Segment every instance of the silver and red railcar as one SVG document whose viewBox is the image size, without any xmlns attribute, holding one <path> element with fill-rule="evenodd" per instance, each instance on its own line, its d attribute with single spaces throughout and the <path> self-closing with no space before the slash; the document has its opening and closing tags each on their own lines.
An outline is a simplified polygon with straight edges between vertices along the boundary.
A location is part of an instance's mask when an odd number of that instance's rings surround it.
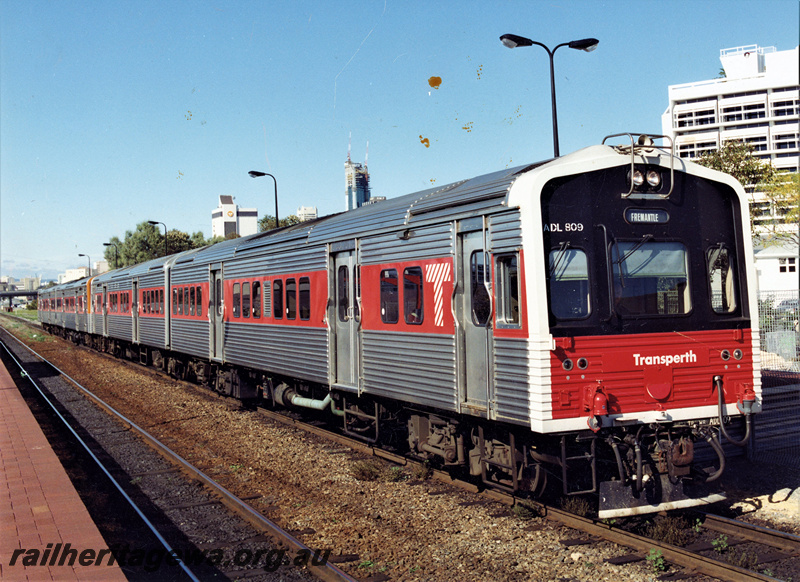
<svg viewBox="0 0 800 582">
<path fill-rule="evenodd" d="M 73 339 L 197 380 L 231 396 L 324 411 L 337 417 L 348 434 L 403 449 L 410 455 L 467 471 L 488 485 L 538 495 L 555 476 L 564 495 L 598 494 L 601 517 L 650 512 L 708 502 L 720 497 L 709 489 L 725 467 L 720 433 L 741 446 L 750 434 L 750 415 L 760 410 L 759 346 L 746 193 L 733 178 L 683 160 L 645 136 L 624 135 L 622 144 L 593 146 L 547 162 L 508 169 L 301 224 L 167 257 L 82 281 L 87 330 L 70 330 Z M 53 332 L 66 327 L 55 300 L 66 292 L 63 285 L 41 293 L 42 322 Z M 730 419 L 747 418 L 745 438 L 731 432 Z M 708 443 L 713 454 L 695 454 L 696 442 Z"/>
</svg>

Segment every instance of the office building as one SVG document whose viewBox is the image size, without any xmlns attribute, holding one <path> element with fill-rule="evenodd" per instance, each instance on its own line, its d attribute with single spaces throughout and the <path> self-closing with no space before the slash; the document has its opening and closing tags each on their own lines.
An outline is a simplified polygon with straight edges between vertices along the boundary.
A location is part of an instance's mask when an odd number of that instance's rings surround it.
<svg viewBox="0 0 800 582">
<path fill-rule="evenodd" d="M 212 237 L 225 237 L 232 235 L 246 236 L 258 233 L 258 214 L 256 208 L 241 209 L 234 201 L 234 197 L 229 195 L 219 195 L 219 206 L 212 211 Z"/>
<path fill-rule="evenodd" d="M 318 216 L 316 207 L 312 207 L 300 206 L 297 211 L 297 216 L 301 222 L 316 219 Z"/>
<path fill-rule="evenodd" d="M 348 155 L 345 164 L 346 192 L 346 210 L 351 210 L 362 206 L 370 201 L 371 194 L 369 180 L 366 158 L 364 164 L 355 163 L 351 161 L 350 153 L 348 147 Z"/>
<path fill-rule="evenodd" d="M 741 141 L 752 146 L 754 155 L 770 163 L 780 172 L 797 172 L 800 158 L 798 146 L 800 129 L 800 102 L 798 83 L 798 48 L 778 52 L 774 47 L 750 45 L 720 50 L 720 59 L 725 75 L 719 78 L 669 86 L 669 105 L 662 117 L 662 133 L 673 138 L 677 155 L 686 158 L 700 157 L 704 152 L 717 150 L 729 141 Z M 758 207 L 757 221 L 779 221 L 783 218 L 761 192 L 753 192 L 752 204 Z"/>
</svg>

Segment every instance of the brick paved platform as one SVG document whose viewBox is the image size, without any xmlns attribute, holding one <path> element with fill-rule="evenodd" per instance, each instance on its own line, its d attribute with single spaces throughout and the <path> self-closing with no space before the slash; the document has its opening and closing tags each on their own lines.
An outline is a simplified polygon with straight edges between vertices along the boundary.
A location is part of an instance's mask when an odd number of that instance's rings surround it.
<svg viewBox="0 0 800 582">
<path fill-rule="evenodd" d="M 0 581 L 84 580 L 113 581 L 127 579 L 117 565 L 108 566 L 109 555 L 98 556 L 100 551 L 108 548 L 106 544 L 6 368 L 0 363 Z"/>
</svg>

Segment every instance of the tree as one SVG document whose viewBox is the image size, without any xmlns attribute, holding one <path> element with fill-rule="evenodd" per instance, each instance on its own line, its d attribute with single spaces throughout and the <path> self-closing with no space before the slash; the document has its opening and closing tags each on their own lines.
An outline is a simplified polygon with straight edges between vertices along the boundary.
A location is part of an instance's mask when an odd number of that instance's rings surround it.
<svg viewBox="0 0 800 582">
<path fill-rule="evenodd" d="M 740 182 L 751 195 L 757 185 L 771 183 L 776 175 L 776 171 L 772 165 L 754 156 L 752 146 L 746 143 L 737 141 L 729 141 L 724 143 L 720 149 L 704 153 L 695 161 L 701 165 L 730 174 Z"/>
<path fill-rule="evenodd" d="M 761 242 L 765 242 L 771 238 L 769 226 L 767 221 L 763 220 L 762 206 L 754 203 L 758 192 L 758 203 L 762 202 L 763 195 L 780 182 L 777 171 L 771 164 L 753 155 L 753 150 L 750 144 L 738 141 L 729 141 L 724 143 L 720 149 L 705 153 L 696 160 L 698 164 L 730 174 L 741 183 L 750 197 L 749 204 L 751 229 L 754 239 Z M 770 207 L 773 206 L 770 200 Z"/>
<path fill-rule="evenodd" d="M 135 230 L 126 232 L 122 241 L 116 235 L 109 242 L 117 247 L 119 262 L 118 267 L 130 266 L 164 256 L 165 250 L 164 237 L 157 225 L 153 225 L 146 221 L 137 225 Z M 205 246 L 212 243 L 206 239 L 200 231 L 190 235 L 178 230 L 169 230 L 167 234 L 167 244 L 169 253 L 173 254 Z M 115 256 L 115 246 L 107 246 L 104 255 L 109 264 L 114 264 Z"/>
<path fill-rule="evenodd" d="M 759 225 L 767 232 L 759 236 L 764 242 L 779 244 L 800 245 L 800 173 L 779 173 L 772 183 L 765 185 L 764 190 L 765 199 L 769 202 L 770 208 L 773 212 L 772 217 L 782 217 L 759 221 Z"/>
<path fill-rule="evenodd" d="M 275 218 L 271 215 L 264 215 L 258 222 L 258 228 L 259 232 L 263 232 L 275 229 Z M 280 227 L 284 227 L 298 224 L 302 221 L 295 215 L 290 215 L 280 219 L 279 223 Z"/>
</svg>

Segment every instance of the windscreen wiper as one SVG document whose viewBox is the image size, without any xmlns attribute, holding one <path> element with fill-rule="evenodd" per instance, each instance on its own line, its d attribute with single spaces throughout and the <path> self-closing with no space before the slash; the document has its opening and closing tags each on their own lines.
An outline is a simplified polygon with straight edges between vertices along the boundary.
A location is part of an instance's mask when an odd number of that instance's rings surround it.
<svg viewBox="0 0 800 582">
<path fill-rule="evenodd" d="M 557 255 L 551 266 L 549 276 L 552 277 L 556 272 L 558 267 L 565 256 L 566 252 L 570 245 L 570 241 L 564 241 L 559 244 L 559 250 Z"/>
<path fill-rule="evenodd" d="M 649 240 L 653 238 L 653 234 L 645 234 L 642 239 L 633 246 L 629 251 L 625 253 L 625 255 L 617 260 L 616 263 L 621 265 L 625 260 L 640 248 L 644 244 Z"/>
</svg>

